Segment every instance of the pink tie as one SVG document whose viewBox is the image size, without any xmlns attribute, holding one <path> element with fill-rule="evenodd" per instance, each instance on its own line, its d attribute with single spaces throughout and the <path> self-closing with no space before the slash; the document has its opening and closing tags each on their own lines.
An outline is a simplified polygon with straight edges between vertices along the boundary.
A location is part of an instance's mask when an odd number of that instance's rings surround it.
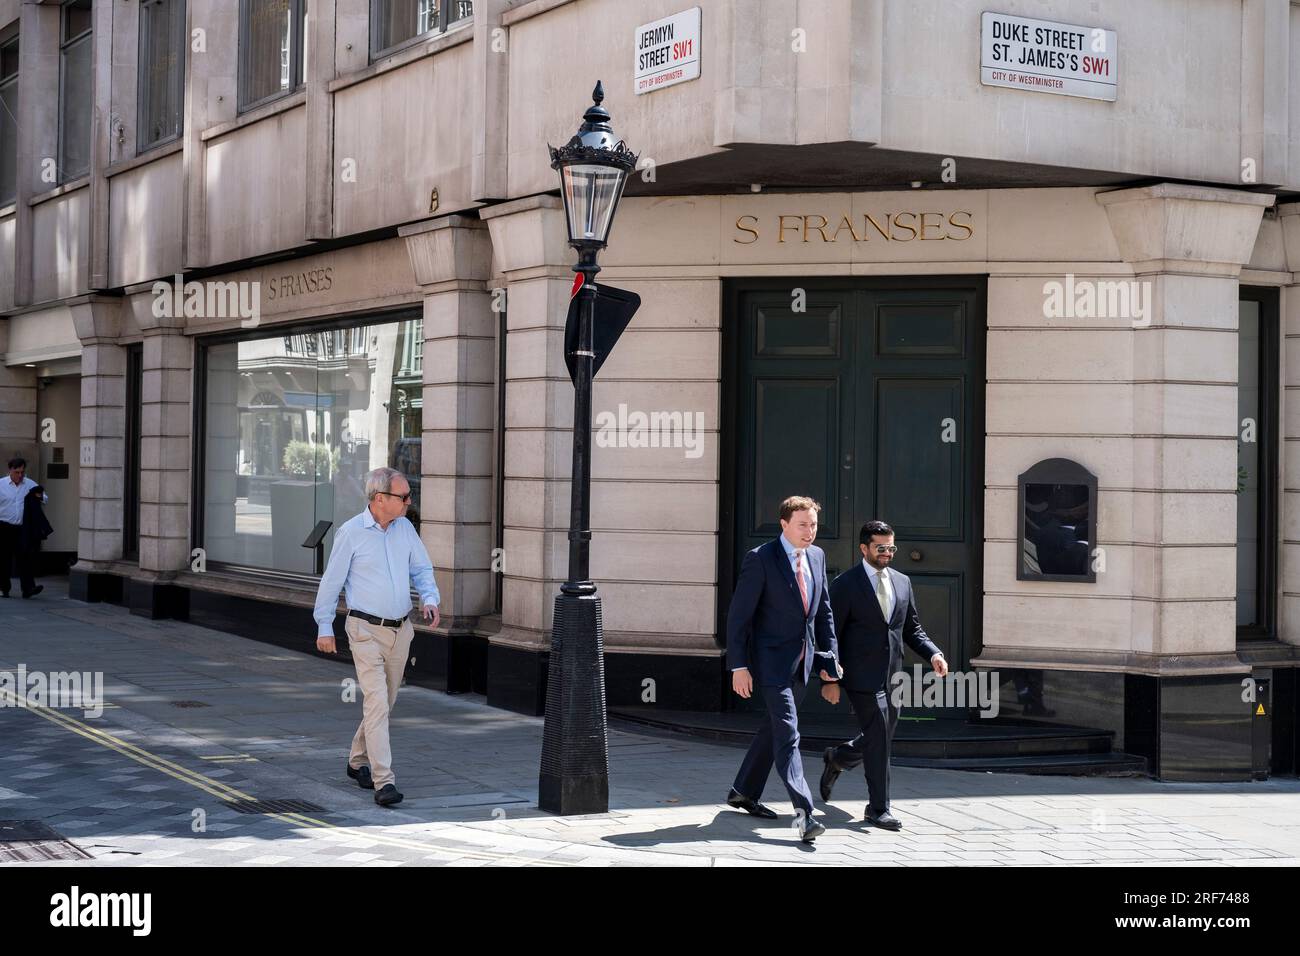
<svg viewBox="0 0 1300 956">
<path fill-rule="evenodd" d="M 809 597 L 807 591 L 807 587 L 804 580 L 802 560 L 803 554 L 802 550 L 796 550 L 796 566 L 795 571 L 799 590 L 802 600 L 805 615 L 807 615 L 809 608 Z M 801 652 L 797 663 L 802 663 L 806 655 L 806 645 L 801 648 Z"/>
<path fill-rule="evenodd" d="M 799 591 L 801 596 L 804 609 L 806 615 L 809 609 L 809 598 L 806 585 L 804 580 L 802 568 L 802 562 L 803 552 L 800 550 L 796 550 L 796 566 L 795 570 Z"/>
</svg>

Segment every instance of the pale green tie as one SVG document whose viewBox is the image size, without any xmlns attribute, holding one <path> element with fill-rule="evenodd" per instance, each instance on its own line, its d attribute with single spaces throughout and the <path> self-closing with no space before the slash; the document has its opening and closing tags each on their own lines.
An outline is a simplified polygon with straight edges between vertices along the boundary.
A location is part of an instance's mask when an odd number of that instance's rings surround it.
<svg viewBox="0 0 1300 956">
<path fill-rule="evenodd" d="M 890 618 L 889 609 L 889 603 L 890 599 L 888 586 L 885 579 L 885 572 L 882 570 L 877 572 L 877 584 L 876 593 L 883 617 L 888 622 Z"/>
</svg>

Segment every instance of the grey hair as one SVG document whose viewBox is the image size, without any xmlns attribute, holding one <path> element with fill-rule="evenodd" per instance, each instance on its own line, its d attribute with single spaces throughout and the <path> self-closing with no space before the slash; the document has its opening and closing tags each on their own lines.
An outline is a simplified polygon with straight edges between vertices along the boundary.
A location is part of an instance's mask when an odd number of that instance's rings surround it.
<svg viewBox="0 0 1300 956">
<path fill-rule="evenodd" d="M 377 494 L 391 491 L 392 484 L 394 477 L 401 477 L 401 471 L 388 467 L 379 467 L 368 473 L 365 486 L 367 501 L 373 500 Z"/>
</svg>

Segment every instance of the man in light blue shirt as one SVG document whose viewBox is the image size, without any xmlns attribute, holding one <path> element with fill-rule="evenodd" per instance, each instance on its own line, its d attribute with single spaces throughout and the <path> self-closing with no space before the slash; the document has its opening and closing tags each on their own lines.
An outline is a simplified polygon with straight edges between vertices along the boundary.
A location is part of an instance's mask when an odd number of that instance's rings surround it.
<svg viewBox="0 0 1300 956">
<path fill-rule="evenodd" d="M 409 483 L 397 470 L 377 467 L 366 478 L 367 509 L 338 527 L 327 566 L 321 580 L 314 611 L 317 627 L 317 649 L 324 653 L 337 653 L 333 625 L 340 589 L 344 591 L 348 612 L 345 628 L 363 695 L 363 717 L 352 744 L 345 772 L 364 789 L 375 789 L 375 801 L 382 806 L 393 806 L 403 799 L 395 787 L 388 722 L 401 682 L 413 635 L 411 586 L 420 594 L 422 617 L 436 628 L 440 621 L 440 598 L 427 550 L 405 513 L 411 498 Z"/>
</svg>

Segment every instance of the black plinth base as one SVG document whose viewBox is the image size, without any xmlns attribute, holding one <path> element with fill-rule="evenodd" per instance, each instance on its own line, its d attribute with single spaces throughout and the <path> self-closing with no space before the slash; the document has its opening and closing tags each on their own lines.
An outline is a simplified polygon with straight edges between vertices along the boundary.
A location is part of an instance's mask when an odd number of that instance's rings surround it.
<svg viewBox="0 0 1300 956">
<path fill-rule="evenodd" d="M 177 585 L 152 581 L 144 581 L 127 579 L 125 600 L 130 613 L 152 619 L 173 619 L 185 621 L 189 620 L 189 589 Z"/>
<path fill-rule="evenodd" d="M 555 601 L 553 630 L 547 682 L 546 709 L 539 786 L 539 808 L 562 816 L 608 812 L 608 754 L 601 612 L 599 596 L 559 594 Z"/>
<path fill-rule="evenodd" d="M 75 570 L 69 570 L 69 596 L 76 600 L 91 603 L 105 602 L 119 604 L 123 602 L 123 578 L 113 574 Z"/>
<path fill-rule="evenodd" d="M 574 775 L 564 777 L 542 773 L 539 782 L 539 808 L 561 815 L 578 815 L 608 812 L 608 774 Z"/>
</svg>

